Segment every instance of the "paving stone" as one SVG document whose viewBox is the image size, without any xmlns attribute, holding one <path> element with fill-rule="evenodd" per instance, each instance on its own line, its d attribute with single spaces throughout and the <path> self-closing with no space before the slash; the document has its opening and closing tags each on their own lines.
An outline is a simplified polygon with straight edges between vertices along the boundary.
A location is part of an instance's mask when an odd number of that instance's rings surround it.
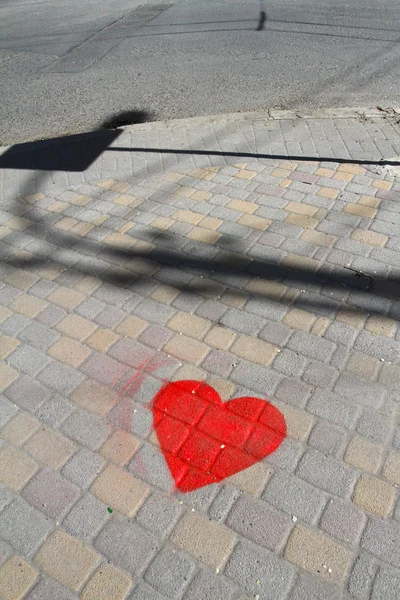
<svg viewBox="0 0 400 600">
<path fill-rule="evenodd" d="M 287 437 L 282 444 L 278 448 L 275 452 L 268 456 L 267 459 L 268 464 L 269 464 L 289 472 L 294 472 L 301 457 L 304 452 L 304 448 L 302 444 L 296 440 Z"/>
<path fill-rule="evenodd" d="M 79 491 L 77 487 L 55 472 L 44 469 L 32 478 L 25 487 L 22 493 L 23 498 L 28 502 L 43 512 L 49 517 L 54 519 L 59 517 L 69 509 L 75 502 L 79 496 Z"/>
<path fill-rule="evenodd" d="M 131 587 L 131 579 L 124 573 L 112 565 L 103 563 L 86 585 L 81 595 L 81 600 L 97 600 L 100 598 L 109 598 L 113 600 L 124 600 Z"/>
<path fill-rule="evenodd" d="M 329 391 L 321 390 L 317 390 L 310 399 L 307 406 L 307 410 L 313 414 L 329 421 L 336 425 L 350 429 L 356 424 L 360 410 L 356 404 L 353 404 L 339 395 Z"/>
<path fill-rule="evenodd" d="M 248 335 L 252 335 L 258 333 L 266 322 L 262 318 L 239 310 L 231 309 L 222 317 L 221 322 L 224 325 L 230 328 Z"/>
<path fill-rule="evenodd" d="M 380 360 L 389 361 L 395 361 L 398 355 L 399 349 L 398 342 L 392 341 L 385 337 L 377 336 L 365 331 L 361 331 L 354 345 L 355 349 L 369 355 L 374 356 Z"/>
<path fill-rule="evenodd" d="M 140 582 L 138 586 L 134 589 L 133 593 L 129 596 L 128 600 L 165 600 L 165 596 L 161 595 L 153 588 L 146 583 Z"/>
<path fill-rule="evenodd" d="M 4 563 L 0 569 L 0 596 L 6 600 L 19 600 L 28 592 L 35 582 L 38 576 L 37 572 L 25 561 L 21 558 L 17 556 L 12 556 Z"/>
<path fill-rule="evenodd" d="M 231 582 L 227 580 L 220 575 L 216 575 L 212 571 L 201 569 L 198 572 L 187 590 L 184 599 L 187 600 L 216 600 L 221 598 L 228 600 L 232 599 L 235 589 Z"/>
<path fill-rule="evenodd" d="M 35 564 L 48 575 L 72 591 L 78 591 L 93 569 L 98 561 L 98 557 L 95 552 L 81 542 L 62 531 L 56 531 L 47 539 L 36 555 L 34 559 Z"/>
<path fill-rule="evenodd" d="M 35 414 L 38 419 L 44 423 L 52 427 L 59 427 L 71 413 L 75 410 L 75 406 L 64 397 L 58 394 L 55 395 L 55 396 L 46 402 L 37 410 Z"/>
<path fill-rule="evenodd" d="M 263 547 L 276 551 L 281 550 L 285 544 L 292 527 L 292 523 L 291 519 L 262 500 L 243 495 L 237 500 L 230 513 L 226 522 L 229 527 L 246 538 Z"/>
<path fill-rule="evenodd" d="M 327 456 L 318 451 L 313 449 L 309 449 L 304 453 L 297 470 L 297 475 L 314 485 L 335 495 L 345 498 L 349 496 L 353 488 L 355 482 L 356 476 L 355 472 L 343 463 L 342 461 L 331 456 Z"/>
<path fill-rule="evenodd" d="M 390 419 L 369 409 L 362 412 L 360 419 L 357 425 L 357 432 L 373 441 L 372 442 L 385 444 L 389 442 L 393 434 L 393 424 Z"/>
<path fill-rule="evenodd" d="M 215 569 L 220 569 L 230 555 L 235 543 L 235 537 L 229 530 L 209 520 L 199 513 L 195 511 L 186 513 L 181 519 L 171 535 L 170 540 L 177 546 L 198 560 Z M 197 535 L 193 536 L 193 531 L 196 531 Z"/>
<path fill-rule="evenodd" d="M 0 482 L 13 491 L 19 491 L 29 480 L 33 476 L 37 469 L 37 464 L 24 453 L 20 450 L 9 446 L 0 447 Z"/>
<path fill-rule="evenodd" d="M 64 587 L 60 585 L 52 579 L 42 576 L 37 584 L 28 594 L 25 598 L 25 600 L 51 600 L 55 598 L 58 600 L 75 600 L 76 596 L 75 596 L 68 590 Z"/>
<path fill-rule="evenodd" d="M 22 556 L 26 556 L 31 554 L 36 551 L 53 528 L 52 522 L 40 512 L 27 504 L 22 498 L 18 497 L 10 503 L 0 515 L 0 535 L 2 539 L 8 543 Z"/>
<path fill-rule="evenodd" d="M 169 533 L 176 523 L 180 516 L 182 511 L 180 505 L 175 502 L 168 497 L 160 494 L 154 493 L 145 503 L 136 515 L 136 520 L 140 525 L 159 537 L 163 537 Z"/>
<path fill-rule="evenodd" d="M 363 530 L 366 523 L 366 517 L 364 513 L 359 510 L 351 503 L 336 498 L 329 501 L 320 521 L 321 528 L 332 537 L 353 546 L 357 546 L 359 542 Z"/>
<path fill-rule="evenodd" d="M 305 357 L 298 353 L 288 349 L 283 349 L 276 357 L 273 365 L 275 369 L 284 374 L 288 376 L 297 377 L 301 377 L 302 373 L 303 373 L 308 361 Z"/>
<path fill-rule="evenodd" d="M 311 598 L 314 600 L 341 600 L 344 598 L 342 590 L 337 586 L 319 581 L 312 577 L 308 577 L 301 573 L 290 595 L 290 600 L 307 600 Z"/>
<path fill-rule="evenodd" d="M 57 363 L 54 361 L 43 369 L 39 375 L 38 378 L 40 382 L 62 394 L 68 394 L 74 390 L 84 379 L 83 375 L 71 367 Z"/>
<path fill-rule="evenodd" d="M 390 520 L 371 517 L 368 522 L 362 538 L 361 545 L 365 550 L 382 561 L 398 568 L 400 560 L 400 524 Z"/>
<path fill-rule="evenodd" d="M 259 496 L 263 490 L 273 470 L 264 463 L 259 462 L 246 469 L 243 470 L 230 477 L 229 480 L 236 488 L 254 496 Z"/>
<path fill-rule="evenodd" d="M 370 591 L 377 568 L 377 564 L 369 555 L 362 553 L 358 557 L 349 576 L 348 585 L 349 592 L 356 598 L 364 598 Z"/>
<path fill-rule="evenodd" d="M 22 445 L 33 433 L 39 426 L 37 422 L 34 418 L 27 414 L 20 412 L 4 427 L 1 433 L 3 439 L 8 442 L 16 446 Z"/>
<path fill-rule="evenodd" d="M 288 327 L 282 324 L 278 323 L 268 323 L 262 330 L 259 334 L 260 338 L 265 340 L 282 348 L 287 343 L 289 339 L 292 334 L 292 330 Z"/>
<path fill-rule="evenodd" d="M 1 428 L 5 426 L 7 422 L 9 422 L 13 416 L 18 411 L 17 407 L 8 400 L 5 396 L 1 395 L 0 398 L 0 426 Z"/>
<path fill-rule="evenodd" d="M 387 480 L 396 485 L 400 485 L 400 453 L 390 453 L 386 461 L 382 470 L 383 475 Z"/>
<path fill-rule="evenodd" d="M 373 443 L 366 439 L 359 436 L 355 436 L 351 440 L 345 454 L 345 461 L 349 464 L 359 469 L 373 474 L 378 472 L 382 460 L 383 452 L 383 448 Z"/>
<path fill-rule="evenodd" d="M 305 332 L 295 332 L 288 343 L 288 347 L 296 352 L 298 352 L 313 359 L 318 360 L 323 356 L 327 361 L 331 358 L 335 349 L 335 344 L 325 339 L 315 336 L 313 336 Z"/>
<path fill-rule="evenodd" d="M 331 386 L 339 374 L 339 370 L 336 368 L 321 362 L 311 362 L 306 368 L 303 377 L 304 381 L 305 381 L 311 385 L 317 386 L 324 389 Z"/>
<path fill-rule="evenodd" d="M 19 335 L 19 339 L 41 350 L 46 350 L 59 339 L 59 334 L 50 327 L 50 326 L 36 322 L 34 322 L 23 330 Z"/>
<path fill-rule="evenodd" d="M 280 383 L 276 391 L 276 397 L 281 400 L 291 405 L 304 408 L 312 390 L 311 386 L 295 378 L 285 378 Z"/>
<path fill-rule="evenodd" d="M 134 577 L 140 575 L 146 568 L 150 562 L 158 548 L 158 544 L 152 536 L 139 526 L 116 516 L 113 516 L 101 531 L 94 543 L 94 547 L 116 565 L 127 571 Z M 134 547 L 135 552 L 131 552 Z"/>
<path fill-rule="evenodd" d="M 380 361 L 374 357 L 369 356 L 362 353 L 353 351 L 350 355 L 346 368 L 347 370 L 357 374 L 365 379 L 371 378 L 372 379 L 375 377 L 381 365 Z"/>
<path fill-rule="evenodd" d="M 63 526 L 67 532 L 76 537 L 88 540 L 92 539 L 100 530 L 109 516 L 106 505 L 98 500 L 90 494 L 88 494 L 76 503 L 63 522 Z"/>
<path fill-rule="evenodd" d="M 379 479 L 362 475 L 359 479 L 354 490 L 353 497 L 353 502 L 362 509 L 381 517 L 386 517 L 391 513 L 395 499 L 395 491 L 394 487 Z"/>
<path fill-rule="evenodd" d="M 82 366 L 81 369 L 87 376 L 98 381 L 103 384 L 109 386 L 121 376 L 124 371 L 124 365 L 110 356 L 102 354 L 93 353 Z M 125 342 L 125 340 L 120 340 L 111 350 L 111 354 L 114 356 L 120 357 L 120 353 L 118 352 L 119 344 Z M 78 383 L 82 383 L 83 377 L 82 378 Z"/>
<path fill-rule="evenodd" d="M 362 378 L 357 375 L 345 372 L 339 376 L 338 380 L 334 388 L 336 392 L 348 398 L 353 402 L 357 402 L 363 405 L 368 405 L 377 408 L 382 404 L 386 394 L 385 388 L 379 384 Z"/>
<path fill-rule="evenodd" d="M 145 481 L 151 485 L 156 487 L 166 492 L 170 491 L 173 487 L 174 483 L 170 474 L 163 455 L 157 448 L 149 444 L 144 444 L 136 453 L 133 457 L 128 468 L 131 473 L 138 478 Z"/>
<path fill-rule="evenodd" d="M 182 553 L 167 544 L 155 558 L 146 572 L 145 579 L 157 590 L 170 598 L 179 598 L 183 593 L 195 571 L 195 563 Z"/>
<path fill-rule="evenodd" d="M 273 600 L 284 597 L 288 594 L 294 578 L 294 571 L 292 567 L 272 553 L 249 542 L 245 541 L 240 541 L 235 548 L 231 557 L 225 569 L 224 573 L 239 585 L 245 589 L 254 596 L 257 595 L 266 600 Z"/>
<path fill-rule="evenodd" d="M 210 506 L 208 511 L 208 515 L 215 521 L 219 523 L 224 522 L 234 503 L 240 495 L 240 491 L 235 488 L 232 484 L 227 483 L 221 487 L 217 495 Z"/>
<path fill-rule="evenodd" d="M 46 428 L 42 428 L 31 437 L 25 445 L 24 448 L 33 458 L 45 466 L 56 470 L 61 468 L 72 454 L 76 451 L 76 445 L 70 440 L 59 433 Z"/>
<path fill-rule="evenodd" d="M 37 349 L 27 345 L 20 345 L 8 358 L 8 363 L 14 368 L 33 377 L 47 365 L 50 361 L 46 355 Z"/>
<path fill-rule="evenodd" d="M 109 433 L 110 427 L 101 419 L 97 416 L 82 410 L 76 410 L 73 414 L 69 416 L 62 426 L 62 431 L 73 440 L 92 450 L 96 450 L 103 444 Z"/>
<path fill-rule="evenodd" d="M 127 516 L 132 516 L 138 509 L 144 501 L 149 492 L 149 488 L 139 480 L 134 478 L 130 473 L 114 465 L 108 465 L 102 472 L 93 483 L 90 489 L 93 494 L 100 500 L 109 506 Z"/>
<path fill-rule="evenodd" d="M 118 400 L 118 394 L 114 390 L 95 381 L 87 380 L 78 386 L 71 395 L 71 400 L 79 406 L 102 417 L 110 411 Z"/>
<path fill-rule="evenodd" d="M 374 583 L 371 596 L 372 600 L 398 600 L 400 587 L 400 577 L 397 571 L 383 567 L 381 567 L 378 572 L 377 576 Z"/>
<path fill-rule="evenodd" d="M 335 542 L 323 534 L 307 528 L 301 525 L 297 525 L 291 535 L 286 546 L 285 553 L 285 558 L 292 563 L 324 581 L 340 583 L 344 581 L 352 560 L 351 552 L 346 548 Z"/>
<path fill-rule="evenodd" d="M 315 487 L 305 482 L 293 475 L 282 472 L 277 472 L 270 480 L 263 494 L 263 498 L 268 502 L 277 508 L 308 523 L 316 523 L 326 503 L 326 495 Z"/>
<path fill-rule="evenodd" d="M 278 384 L 280 379 L 278 375 L 270 369 L 266 369 L 265 367 L 241 360 L 238 365 L 234 369 L 230 377 L 235 382 L 241 385 L 244 385 L 253 390 L 262 394 L 273 394 Z"/>
<path fill-rule="evenodd" d="M 100 472 L 105 463 L 103 458 L 87 449 L 81 449 L 72 457 L 62 470 L 62 475 L 81 488 L 88 488 L 93 481 Z"/>
</svg>

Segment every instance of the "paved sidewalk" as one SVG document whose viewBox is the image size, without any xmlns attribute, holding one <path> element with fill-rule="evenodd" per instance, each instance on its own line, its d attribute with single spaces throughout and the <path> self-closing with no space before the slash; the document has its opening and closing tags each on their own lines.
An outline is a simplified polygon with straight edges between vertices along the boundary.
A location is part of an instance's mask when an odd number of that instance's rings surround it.
<svg viewBox="0 0 400 600">
<path fill-rule="evenodd" d="M 129 127 L 116 138 L 112 132 L 78 137 L 72 161 L 62 143 L 42 144 L 27 158 L 26 148 L 6 150 L 0 155 L 2 203 L 0 213 L 0 541 L 0 600 L 161 600 L 251 600 L 368 598 L 394 600 L 400 598 L 400 327 L 400 181 L 392 168 L 400 151 L 398 115 L 343 114 L 299 118 L 289 114 L 248 115 Z M 224 400 L 246 397 L 261 399 L 231 402 L 223 413 L 217 394 Z M 229 468 L 253 465 L 229 477 Z"/>
</svg>

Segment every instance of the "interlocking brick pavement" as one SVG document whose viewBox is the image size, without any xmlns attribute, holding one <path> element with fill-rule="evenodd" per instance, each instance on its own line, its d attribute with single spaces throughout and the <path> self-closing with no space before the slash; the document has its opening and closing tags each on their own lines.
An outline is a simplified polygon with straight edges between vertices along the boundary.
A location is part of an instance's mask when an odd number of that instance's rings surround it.
<svg viewBox="0 0 400 600">
<path fill-rule="evenodd" d="M 129 127 L 92 164 L 77 172 L 45 171 L 40 163 L 25 172 L 5 149 L 0 159 L 11 156 L 0 176 L 0 503 L 0 597 L 9 600 L 67 599 L 95 600 L 223 600 L 327 598 L 397 598 L 400 584 L 400 301 L 400 183 L 393 170 L 379 162 L 400 155 L 400 133 L 396 115 L 341 111 L 310 116 L 274 111 L 268 114 L 226 116 Z M 183 493 L 177 491 L 153 426 L 152 399 L 167 381 L 200 380 L 214 387 L 224 400 L 247 396 L 267 399 L 284 415 L 288 435 L 277 450 L 264 459 L 222 481 Z M 190 445 L 170 439 L 171 451 L 184 456 Z M 201 425 L 212 437 L 217 422 L 208 416 Z M 204 436 L 211 460 L 221 449 Z"/>
</svg>

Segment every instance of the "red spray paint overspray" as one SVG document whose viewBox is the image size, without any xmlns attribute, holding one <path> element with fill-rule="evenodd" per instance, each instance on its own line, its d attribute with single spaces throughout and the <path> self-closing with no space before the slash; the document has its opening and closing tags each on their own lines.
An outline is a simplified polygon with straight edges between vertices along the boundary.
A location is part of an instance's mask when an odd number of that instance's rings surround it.
<svg viewBox="0 0 400 600">
<path fill-rule="evenodd" d="M 286 436 L 286 424 L 283 416 L 279 410 L 267 401 L 251 397 L 237 398 L 224 403 L 217 392 L 205 383 L 187 380 L 166 384 L 158 393 L 154 399 L 152 408 L 154 421 L 154 427 L 163 453 L 177 488 L 182 492 L 189 492 L 204 486 L 218 482 L 258 462 L 276 450 Z"/>
</svg>

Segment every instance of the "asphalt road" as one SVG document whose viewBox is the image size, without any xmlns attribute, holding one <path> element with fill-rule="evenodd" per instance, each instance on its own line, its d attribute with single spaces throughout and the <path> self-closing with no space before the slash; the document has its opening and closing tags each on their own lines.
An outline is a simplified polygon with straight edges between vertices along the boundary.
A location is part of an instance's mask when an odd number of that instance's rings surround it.
<svg viewBox="0 0 400 600">
<path fill-rule="evenodd" d="M 0 145 L 90 130 L 99 126 L 117 113 L 134 110 L 148 111 L 156 119 L 163 119 L 273 108 L 292 108 L 343 106 L 391 106 L 400 104 L 400 0 L 67 0 L 0 0 Z"/>
</svg>

